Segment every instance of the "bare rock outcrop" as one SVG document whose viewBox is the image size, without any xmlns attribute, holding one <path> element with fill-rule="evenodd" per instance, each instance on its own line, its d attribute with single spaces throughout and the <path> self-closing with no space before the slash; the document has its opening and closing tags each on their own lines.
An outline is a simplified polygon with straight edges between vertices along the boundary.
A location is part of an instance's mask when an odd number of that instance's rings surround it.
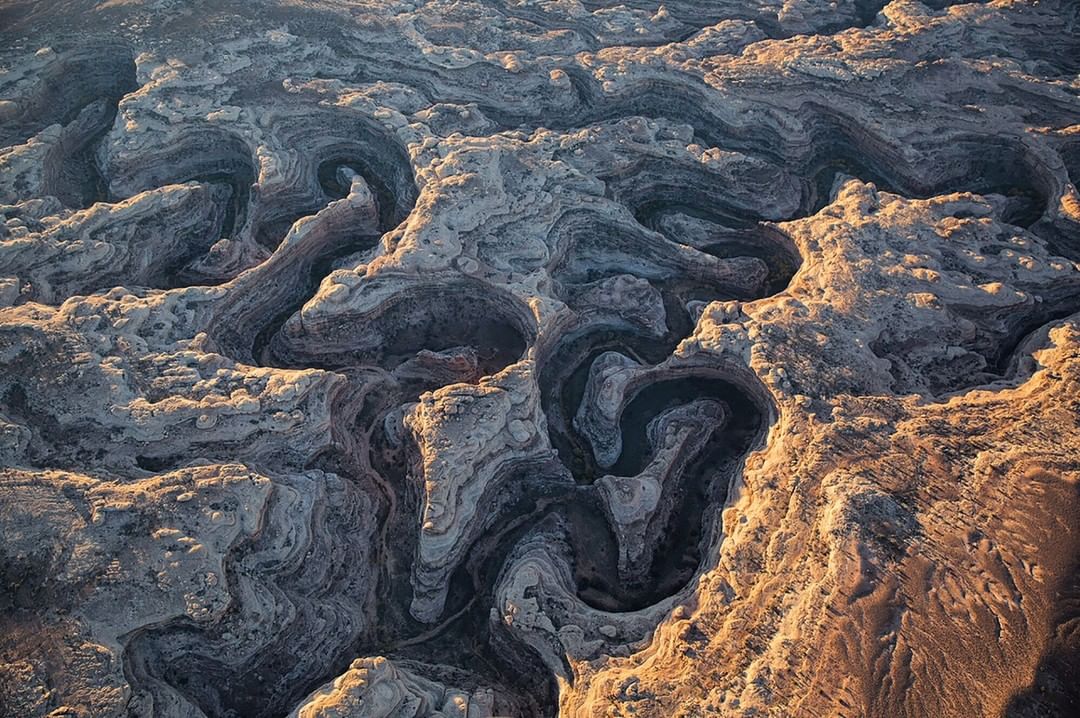
<svg viewBox="0 0 1080 718">
<path fill-rule="evenodd" d="M 1077 642 L 1080 329 L 1080 18 L 1073 3 L 829 0 L 530 2 L 504 0 L 186 4 L 160 1 L 73 2 L 0 7 L 0 713 L 23 716 L 454 716 L 1071 715 L 1080 704 Z"/>
</svg>

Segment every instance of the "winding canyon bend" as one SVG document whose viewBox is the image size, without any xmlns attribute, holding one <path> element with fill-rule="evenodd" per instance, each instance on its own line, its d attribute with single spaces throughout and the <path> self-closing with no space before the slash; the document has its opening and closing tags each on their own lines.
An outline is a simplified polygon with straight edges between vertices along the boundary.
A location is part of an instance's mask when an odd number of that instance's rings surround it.
<svg viewBox="0 0 1080 718">
<path fill-rule="evenodd" d="M 0 716 L 247 718 L 378 716 L 1073 716 L 1080 712 L 1080 6 L 1068 0 L 993 0 L 973 3 L 855 0 L 624 0 L 219 0 L 0 1 Z"/>
</svg>

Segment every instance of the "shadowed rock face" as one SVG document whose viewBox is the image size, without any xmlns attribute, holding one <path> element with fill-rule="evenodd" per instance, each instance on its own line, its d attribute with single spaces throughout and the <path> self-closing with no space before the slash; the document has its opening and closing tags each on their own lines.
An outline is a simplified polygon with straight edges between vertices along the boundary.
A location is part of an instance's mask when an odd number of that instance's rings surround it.
<svg viewBox="0 0 1080 718">
<path fill-rule="evenodd" d="M 1074 90 L 1080 19 L 1072 3 L 820 2 L 525 3 L 504 1 L 175 5 L 74 2 L 3 5 L 0 14 L 0 582 L 0 714 L 26 716 L 294 716 L 1043 715 L 1075 712 L 1080 427 L 1074 399 L 1080 378 L 1080 106 Z"/>
</svg>

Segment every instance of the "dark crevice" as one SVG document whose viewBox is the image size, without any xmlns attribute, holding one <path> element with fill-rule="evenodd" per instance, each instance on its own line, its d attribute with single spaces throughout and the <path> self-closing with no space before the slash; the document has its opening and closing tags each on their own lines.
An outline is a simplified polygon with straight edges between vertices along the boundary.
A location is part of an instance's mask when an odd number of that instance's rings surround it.
<svg viewBox="0 0 1080 718">
<path fill-rule="evenodd" d="M 255 346 L 267 362 L 277 366 L 334 369 L 372 365 L 393 371 L 407 364 L 411 369 L 420 354 L 428 356 L 462 348 L 473 349 L 480 376 L 494 374 L 524 356 L 530 334 L 528 311 L 510 296 L 496 297 L 468 281 L 455 280 L 443 285 L 421 286 L 390 298 L 369 315 L 339 316 L 318 327 L 298 322 L 283 326 L 265 346 Z M 313 330 L 319 338 L 311 340 Z"/>
<path fill-rule="evenodd" d="M 52 124 L 63 125 L 57 145 L 49 152 L 44 161 L 44 193 L 56 196 L 67 208 L 86 208 L 97 202 L 111 200 L 107 181 L 98 165 L 96 154 L 100 145 L 113 125 L 122 98 L 138 89 L 135 63 L 131 51 L 120 45 L 89 45 L 63 54 L 46 69 L 39 85 L 31 96 L 23 99 L 21 115 L 0 127 L 0 147 L 24 140 Z"/>
<path fill-rule="evenodd" d="M 890 149 L 847 120 L 820 109 L 813 124 L 813 153 L 795 171 L 808 179 L 804 213 L 814 214 L 830 202 L 830 194 L 838 175 L 848 175 L 876 185 L 878 189 L 909 198 L 924 198 L 953 193 L 999 194 L 1008 198 L 1002 219 L 1018 226 L 1029 227 L 1044 215 L 1052 189 L 1052 181 L 1023 145 L 995 138 L 970 135 L 951 138 L 946 151 L 936 146 L 921 148 L 921 166 L 910 166 Z"/>
<path fill-rule="evenodd" d="M 297 262 L 288 267 L 288 272 L 303 275 L 306 268 L 306 280 L 290 293 L 291 297 L 283 302 L 279 311 L 266 317 L 252 344 L 251 355 L 259 365 L 274 365 L 273 360 L 267 353 L 271 342 L 288 319 L 298 312 L 306 301 L 315 293 L 323 279 L 332 271 L 341 260 L 370 250 L 377 246 L 380 237 L 375 235 L 365 236 L 361 235 L 330 245 L 327 251 L 316 259 Z"/>
<path fill-rule="evenodd" d="M 90 44 L 62 53 L 57 60 L 48 65 L 32 95 L 21 100 L 23 107 L 18 117 L 0 124 L 0 148 L 23 141 L 52 124 L 68 125 L 76 121 L 82 111 L 97 100 L 115 108 L 123 96 L 137 90 L 135 57 L 128 48 L 120 44 Z"/>
<path fill-rule="evenodd" d="M 987 353 L 987 370 L 971 379 L 970 384 L 987 383 L 1000 378 L 1009 378 L 1018 372 L 1020 358 L 1029 355 L 1029 342 L 1041 334 L 1050 326 L 1080 311 L 1080 288 L 1076 288 L 1076 295 L 1068 298 L 1054 305 L 1039 308 L 1021 321 L 996 343 L 995 347 Z"/>
</svg>

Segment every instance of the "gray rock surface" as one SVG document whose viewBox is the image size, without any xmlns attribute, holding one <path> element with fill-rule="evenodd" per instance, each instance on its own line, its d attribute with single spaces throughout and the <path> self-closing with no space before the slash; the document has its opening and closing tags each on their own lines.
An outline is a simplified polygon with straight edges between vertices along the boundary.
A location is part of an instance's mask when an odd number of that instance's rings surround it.
<svg viewBox="0 0 1080 718">
<path fill-rule="evenodd" d="M 1080 14 L 1065 0 L 971 3 L 843 0 L 603 2 L 509 0 L 205 3 L 76 0 L 0 6 L 0 715 L 27 716 L 562 716 L 1067 715 L 1077 707 L 1080 472 Z"/>
</svg>

